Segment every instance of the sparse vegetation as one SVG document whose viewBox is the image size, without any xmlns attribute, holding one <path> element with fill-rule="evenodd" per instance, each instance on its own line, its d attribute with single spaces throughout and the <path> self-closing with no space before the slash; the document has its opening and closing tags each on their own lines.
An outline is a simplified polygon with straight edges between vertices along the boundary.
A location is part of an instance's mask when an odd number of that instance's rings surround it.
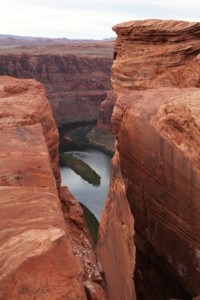
<svg viewBox="0 0 200 300">
<path fill-rule="evenodd" d="M 80 146 L 95 148 L 100 150 L 106 153 L 111 156 L 113 156 L 115 150 L 114 147 L 115 143 L 115 139 L 114 135 L 109 134 L 103 130 L 99 128 L 92 126 L 86 126 L 84 127 L 78 127 L 72 130 L 65 134 L 73 141 L 73 142 Z"/>
<path fill-rule="evenodd" d="M 87 134 L 92 130 L 93 126 L 85 126 L 83 127 L 79 127 L 69 132 L 68 135 L 73 141 L 79 145 L 88 146 L 89 144 L 89 140 L 87 138 Z"/>
<path fill-rule="evenodd" d="M 72 154 L 68 153 L 64 153 L 60 155 L 60 163 L 61 165 L 65 165 L 71 168 L 75 173 L 79 175 L 86 181 L 94 186 L 99 186 L 101 182 L 101 177 L 87 164 L 83 161 L 73 156 Z"/>
<path fill-rule="evenodd" d="M 85 205 L 80 202 L 81 207 L 82 206 L 84 213 L 84 214 L 88 228 L 91 234 L 93 240 L 96 246 L 98 235 L 99 223 L 95 216 Z"/>
</svg>

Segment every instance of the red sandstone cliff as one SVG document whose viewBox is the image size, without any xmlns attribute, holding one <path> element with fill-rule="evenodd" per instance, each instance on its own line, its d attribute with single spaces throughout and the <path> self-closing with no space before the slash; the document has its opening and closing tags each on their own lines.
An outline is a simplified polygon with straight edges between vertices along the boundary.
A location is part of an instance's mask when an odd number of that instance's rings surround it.
<svg viewBox="0 0 200 300">
<path fill-rule="evenodd" d="M 200 70 L 199 57 L 200 45 L 199 41 L 200 23 L 194 23 L 174 21 L 148 20 L 123 23 L 113 27 L 118 36 L 115 45 L 115 58 L 112 69 L 112 83 L 117 96 L 117 102 L 114 109 L 112 120 L 117 139 L 117 148 L 119 152 L 119 163 L 126 189 L 126 194 L 135 222 L 135 236 L 136 254 L 135 283 L 138 300 L 172 299 L 191 299 L 200 294 L 200 207 L 199 203 L 200 195 L 200 176 L 199 153 L 200 142 L 199 129 L 200 92 L 199 87 Z M 124 253 L 120 248 L 114 250 L 108 245 L 107 236 L 111 235 L 121 239 L 115 230 L 110 228 L 109 222 L 102 222 L 100 231 L 105 234 L 100 236 L 100 251 L 105 267 L 107 262 L 104 258 L 105 252 L 112 257 L 118 255 L 118 268 L 123 268 L 124 259 L 120 260 Z M 103 219 L 110 219 L 115 213 L 115 209 L 111 207 L 121 206 L 121 197 L 116 196 L 111 200 L 107 200 L 107 208 L 104 212 Z M 115 194 L 122 189 L 120 183 L 115 188 Z M 120 223 L 121 216 L 116 214 L 116 222 Z M 105 268 L 107 277 L 111 276 L 110 271 Z M 108 290 L 112 289 L 112 284 L 108 281 Z M 118 281 L 118 289 L 123 286 Z M 126 281 L 131 281 L 129 276 Z"/>
<path fill-rule="evenodd" d="M 132 299 L 132 300 L 136 299 L 135 294 L 135 289 L 133 279 L 133 275 L 135 264 L 134 227 L 134 223 L 126 196 L 125 191 L 125 186 L 121 174 L 119 163 L 119 155 L 117 150 L 112 160 L 111 171 L 111 180 L 108 197 L 104 209 L 101 220 L 97 250 L 103 264 L 105 273 L 105 278 L 107 286 L 107 292 L 110 300 Z"/>
<path fill-rule="evenodd" d="M 89 48 L 82 48 L 80 44 L 77 52 L 77 45 L 74 46 L 74 55 L 61 53 L 70 50 L 57 47 L 57 54 L 50 54 L 53 50 L 50 48 L 41 49 L 37 54 L 23 53 L 23 49 L 16 51 L 16 53 L 4 53 L 0 55 L 0 75 L 7 75 L 19 78 L 33 78 L 41 82 L 44 86 L 51 105 L 56 123 L 60 125 L 72 122 L 80 122 L 97 120 L 98 116 L 100 103 L 106 98 L 107 91 L 111 88 L 110 78 L 111 74 L 111 68 L 112 58 L 107 50 L 112 51 L 112 45 L 108 46 L 102 44 L 102 55 L 90 55 L 90 52 L 101 51 L 93 45 Z M 43 51 L 48 53 L 42 55 Z M 82 55 L 81 48 L 84 52 Z"/>
<path fill-rule="evenodd" d="M 41 84 L 33 80 L 20 80 L 5 76 L 0 78 L 0 166 L 0 205 L 1 209 L 0 244 L 0 299 L 4 300 L 31 299 L 42 299 L 46 300 L 65 299 L 71 300 L 76 299 L 106 299 L 102 288 L 103 282 L 101 275 L 103 271 L 96 257 L 93 245 L 86 226 L 82 210 L 76 201 L 66 188 L 60 190 L 60 175 L 58 167 L 58 135 L 49 104 Z M 58 194 L 58 189 L 61 197 L 63 212 Z"/>
<path fill-rule="evenodd" d="M 109 133 L 112 133 L 111 117 L 116 100 L 113 89 L 107 92 L 107 94 L 106 99 L 101 103 L 100 107 L 98 120 L 97 125 L 97 127 Z"/>
<path fill-rule="evenodd" d="M 49 104 L 46 97 L 44 89 L 41 84 L 32 80 L 28 80 L 24 81 L 15 79 L 8 79 L 10 78 L 5 76 L 1 78 L 1 85 L 0 96 L 1 100 L 0 121 L 0 129 L 13 127 L 17 127 L 29 125 L 33 125 L 39 123 L 41 124 L 43 133 L 46 141 L 51 159 L 52 166 L 57 183 L 58 188 L 60 184 L 60 174 L 58 162 L 58 133 L 52 114 Z"/>
</svg>

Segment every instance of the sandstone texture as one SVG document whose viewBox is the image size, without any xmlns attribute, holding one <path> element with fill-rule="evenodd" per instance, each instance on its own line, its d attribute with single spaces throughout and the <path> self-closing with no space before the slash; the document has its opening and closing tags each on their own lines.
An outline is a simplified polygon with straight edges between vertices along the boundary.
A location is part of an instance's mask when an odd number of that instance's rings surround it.
<svg viewBox="0 0 200 300">
<path fill-rule="evenodd" d="M 32 45 L 20 47 L 8 47 L 10 48 L 1 47 L 1 38 L 0 41 L 0 74 L 13 76 L 19 78 L 33 78 L 39 81 L 43 84 L 58 127 L 62 127 L 62 125 L 71 126 L 83 126 L 92 121 L 94 129 L 89 138 L 93 146 L 100 148 L 109 152 L 114 152 L 114 136 L 110 134 L 111 126 L 110 120 L 114 102 L 114 98 L 110 92 L 111 88 L 111 68 L 113 52 L 113 42 L 91 42 L 72 41 L 67 44 L 60 44 L 61 40 L 55 47 L 54 43 L 43 45 Z M 98 121 L 97 127 L 101 130 L 96 129 L 95 124 Z M 104 103 L 100 109 L 102 101 Z M 105 133 L 105 130 L 110 132 Z"/>
<path fill-rule="evenodd" d="M 101 103 L 100 108 L 98 120 L 97 125 L 97 127 L 109 133 L 112 133 L 111 117 L 116 100 L 116 98 L 113 90 L 110 90 L 107 94 L 106 99 Z"/>
<path fill-rule="evenodd" d="M 54 117 L 58 126 L 69 123 L 91 121 L 98 119 L 99 107 L 102 101 L 106 99 L 106 94 L 111 88 L 111 84 L 110 80 L 111 72 L 112 57 L 107 54 L 107 49 L 112 49 L 112 45 L 110 48 L 106 46 L 102 48 L 102 55 L 90 56 L 90 52 L 99 50 L 94 45 L 84 50 L 85 55 L 80 55 L 82 46 L 76 44 L 73 50 L 74 54 L 63 54 L 61 50 L 57 46 L 57 54 L 51 54 L 52 48 L 42 49 L 34 55 L 34 50 L 27 53 L 23 53 L 26 49 L 22 49 L 16 53 L 4 53 L 0 54 L 0 75 L 7 75 L 19 78 L 33 78 L 41 82 L 44 86 L 53 111 Z M 46 51 L 48 53 L 41 54 Z"/>
<path fill-rule="evenodd" d="M 197 157 L 199 145 L 195 144 L 199 137 L 194 130 L 198 123 L 199 116 L 195 119 L 195 113 L 191 115 L 193 119 L 191 123 L 187 110 L 192 108 L 191 101 L 195 106 L 198 112 L 200 91 L 194 88 L 184 89 L 164 89 L 160 88 L 119 96 L 113 119 L 115 125 L 120 155 L 121 168 L 126 187 L 127 197 L 135 220 L 136 266 L 136 288 L 138 288 L 138 299 L 167 299 L 171 296 L 186 299 L 199 294 L 199 252 L 200 246 L 199 242 L 200 230 L 199 202 L 200 172 L 194 153 L 195 148 Z M 123 111 L 121 101 L 131 104 Z M 188 139 L 192 140 L 188 147 Z"/>
<path fill-rule="evenodd" d="M 107 291 L 109 299 L 117 300 L 126 299 L 136 299 L 133 277 L 135 262 L 134 230 L 134 223 L 125 192 L 125 186 L 121 176 L 118 154 L 117 150 L 112 160 L 111 172 L 111 182 L 108 196 L 102 216 L 101 220 L 97 250 L 104 267 Z"/>
<path fill-rule="evenodd" d="M 119 152 L 119 163 L 126 189 L 126 195 L 134 218 L 136 254 L 135 279 L 136 292 L 138 300 L 173 299 L 192 299 L 200 294 L 200 206 L 199 202 L 200 184 L 199 148 L 200 144 L 199 127 L 200 92 L 199 88 L 200 68 L 199 58 L 200 48 L 199 38 L 200 30 L 200 23 L 193 23 L 177 21 L 145 20 L 123 23 L 113 27 L 118 36 L 115 43 L 114 52 L 114 60 L 112 70 L 112 81 L 117 100 L 112 117 L 112 123 L 117 139 L 117 148 Z M 109 226 L 104 222 L 104 236 L 110 235 Z M 114 214 L 110 209 L 107 219 Z M 115 195 L 116 207 L 120 201 Z M 118 264 L 120 264 L 121 252 L 119 251 L 119 257 Z M 104 252 L 110 248 L 105 246 Z M 121 217 L 116 216 L 117 222 Z M 106 238 L 102 241 L 106 244 Z"/>
<path fill-rule="evenodd" d="M 88 299 L 97 300 L 106 300 L 105 290 L 104 271 L 102 266 L 96 254 L 95 247 L 90 235 L 83 215 L 83 211 L 77 200 L 73 196 L 67 188 L 62 186 L 60 194 L 60 199 L 68 233 L 69 233 L 68 237 L 72 246 L 73 252 L 74 254 L 82 264 L 83 270 L 83 278 L 84 286 Z"/>
<path fill-rule="evenodd" d="M 51 300 L 60 299 L 76 300 L 93 299 L 106 299 L 103 288 L 102 268 L 96 257 L 93 244 L 87 229 L 82 210 L 75 199 L 71 200 L 67 188 L 61 190 L 58 163 L 58 135 L 48 102 L 41 84 L 33 80 L 21 80 L 5 76 L 0 78 L 0 110 L 1 114 L 0 123 L 0 204 L 1 210 L 0 233 L 0 300 L 37 299 Z M 70 204 L 66 205 L 67 200 Z M 61 203 L 58 194 L 61 198 Z"/>
<path fill-rule="evenodd" d="M 1 167 L 0 176 L 0 198 L 1 214 L 0 243 L 0 299 L 64 299 L 86 299 L 81 281 L 82 267 L 78 260 L 74 257 L 70 243 L 66 236 L 66 230 L 51 163 L 50 155 L 54 151 L 54 144 L 51 145 L 50 140 L 58 139 L 56 130 L 48 103 L 41 85 L 32 80 L 26 81 L 5 77 L 0 77 L 0 109 L 1 113 L 0 126 L 0 163 Z M 51 138 L 46 140 L 45 132 L 49 138 L 48 130 L 51 130 Z M 49 141 L 49 148 L 46 147 Z"/>
<path fill-rule="evenodd" d="M 60 175 L 58 161 L 58 132 L 54 121 L 49 103 L 46 97 L 45 92 L 43 86 L 39 83 L 33 80 L 19 80 L 5 76 L 2 76 L 0 80 L 0 130 L 13 127 L 17 127 L 20 135 L 20 126 L 28 126 L 38 124 L 42 125 L 42 130 L 49 152 L 51 160 L 52 167 L 57 183 L 58 188 L 60 184 Z"/>
<path fill-rule="evenodd" d="M 94 144 L 99 148 L 113 156 L 115 152 L 115 137 L 112 131 L 111 117 L 116 100 L 116 98 L 113 90 L 111 88 L 111 90 L 107 92 L 106 99 L 100 104 L 99 111 L 98 120 L 96 126 L 91 130 L 87 136 L 88 139 L 91 144 Z"/>
<path fill-rule="evenodd" d="M 199 23 L 195 23 L 176 21 L 144 20 L 146 21 L 139 21 L 123 23 L 113 27 L 113 30 L 117 33 L 118 37 L 115 43 L 114 52 L 114 63 L 112 69 L 112 82 L 115 91 L 123 92 L 121 91 L 143 90 L 148 88 L 167 87 L 177 87 L 181 88 L 194 86 L 200 87 L 199 74 L 199 50 L 200 46 L 199 41 Z"/>
</svg>

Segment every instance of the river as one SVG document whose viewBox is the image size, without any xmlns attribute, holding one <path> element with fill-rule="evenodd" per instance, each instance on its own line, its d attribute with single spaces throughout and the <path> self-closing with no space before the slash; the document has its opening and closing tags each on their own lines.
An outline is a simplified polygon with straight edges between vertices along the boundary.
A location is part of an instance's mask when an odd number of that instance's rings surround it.
<svg viewBox="0 0 200 300">
<path fill-rule="evenodd" d="M 61 171 L 62 185 L 67 185 L 69 189 L 78 201 L 83 203 L 84 205 L 88 207 L 98 220 L 100 220 L 102 211 L 103 209 L 108 192 L 110 179 L 110 163 L 111 157 L 99 150 L 95 149 L 85 149 L 85 151 L 70 151 L 74 156 L 82 160 L 88 164 L 91 168 L 95 170 L 97 174 L 101 176 L 101 182 L 99 186 L 94 186 L 90 184 L 84 180 L 72 170 L 66 166 L 61 166 L 60 169 Z"/>
</svg>

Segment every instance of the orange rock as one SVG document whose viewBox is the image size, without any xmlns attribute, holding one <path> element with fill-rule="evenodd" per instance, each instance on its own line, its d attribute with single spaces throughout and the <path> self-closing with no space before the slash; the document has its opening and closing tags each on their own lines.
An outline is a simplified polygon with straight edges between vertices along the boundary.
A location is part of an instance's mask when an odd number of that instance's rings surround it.
<svg viewBox="0 0 200 300">
<path fill-rule="evenodd" d="M 198 39 L 200 27 L 200 23 L 195 23 L 176 21 L 147 20 L 128 22 L 113 26 L 118 36 L 114 48 L 114 60 L 112 70 L 112 80 L 114 91 L 117 95 L 117 102 L 114 108 L 112 118 L 113 127 L 117 138 L 117 146 L 121 171 L 126 190 L 126 194 L 135 222 L 136 267 L 135 274 L 135 284 L 138 299 L 190 299 L 200 294 L 200 262 L 199 258 L 200 248 L 200 226 L 199 199 L 200 173 L 199 152 L 200 144 L 199 127 L 200 93 L 199 86 L 200 69 L 199 58 L 200 44 Z M 103 220 L 104 236 L 115 236 L 119 230 L 110 229 L 104 220 L 112 218 L 119 223 L 121 217 L 115 213 L 114 202 L 117 207 L 121 201 L 117 195 L 120 185 L 115 190 L 115 197 L 105 205 L 110 209 L 104 211 Z M 109 241 L 103 238 L 104 254 L 112 256 L 114 251 L 110 251 Z M 117 264 L 120 264 L 122 250 L 118 246 L 119 250 Z M 110 272 L 109 276 L 107 280 L 110 285 L 108 289 L 112 287 Z M 130 276 L 126 272 L 125 280 L 130 281 Z M 133 263 L 131 258 L 127 264 Z M 116 286 L 121 289 L 120 283 Z"/>
<path fill-rule="evenodd" d="M 46 300 L 63 299 L 86 299 L 82 277 L 83 269 L 79 260 L 74 256 L 66 228 L 56 186 L 56 182 L 53 175 L 52 166 L 57 167 L 57 133 L 50 110 L 41 85 L 32 80 L 17 80 L 12 78 L 4 77 L 0 79 L 0 109 L 1 113 L 0 126 L 0 209 L 1 213 L 0 230 L 0 299 L 8 300 L 29 299 L 42 299 Z M 49 153 L 53 160 L 52 165 Z"/>
<path fill-rule="evenodd" d="M 112 168 L 111 181 L 108 198 L 107 197 L 106 204 L 102 216 L 100 227 L 97 251 L 101 259 L 104 269 L 108 295 L 109 299 L 117 300 L 126 299 L 132 300 L 136 299 L 133 279 L 133 275 L 135 263 L 134 228 L 133 230 L 134 224 L 133 219 L 125 193 L 125 187 L 121 175 L 118 157 L 118 152 L 116 152 L 114 157 L 112 160 Z"/>
<path fill-rule="evenodd" d="M 46 141 L 51 159 L 52 166 L 57 183 L 58 188 L 60 184 L 60 174 L 58 162 L 58 133 L 52 114 L 50 106 L 46 97 L 44 89 L 42 85 L 34 80 L 21 80 L 5 76 L 0 76 L 0 130 L 5 128 L 26 126 L 27 125 L 41 124 L 43 133 Z"/>
<path fill-rule="evenodd" d="M 143 21 L 136 21 L 123 23 L 113 27 L 114 31 L 118 34 L 114 49 L 115 53 L 114 56 L 115 58 L 112 69 L 112 81 L 115 91 L 142 90 L 149 88 L 166 87 L 189 87 L 193 86 L 200 87 L 199 76 L 199 61 L 200 57 L 198 53 L 200 48 L 198 37 L 200 23 L 194 22 L 150 20 Z"/>
<path fill-rule="evenodd" d="M 115 104 L 116 101 L 115 96 L 113 90 L 112 90 L 108 92 L 107 95 L 106 99 L 101 103 L 100 107 L 99 116 L 97 124 L 97 127 L 108 132 L 108 133 L 112 133 L 111 116 L 112 116 L 113 108 Z"/>
<path fill-rule="evenodd" d="M 81 206 L 66 187 L 61 188 L 60 196 L 64 217 L 69 235 L 69 237 L 74 255 L 81 261 L 83 268 L 83 278 L 85 290 L 87 295 L 89 299 L 100 300 L 106 300 L 105 289 L 105 283 L 103 278 L 104 272 L 101 264 L 96 254 L 95 247 L 88 230 Z"/>
<path fill-rule="evenodd" d="M 198 113 L 200 106 L 199 102 L 200 90 L 192 88 L 188 89 L 166 89 L 154 89 L 120 95 L 113 117 L 113 121 L 117 131 L 118 148 L 120 153 L 121 168 L 126 187 L 127 195 L 135 221 L 136 234 L 135 239 L 137 250 L 137 265 L 136 285 L 139 280 L 143 281 L 146 286 L 151 285 L 152 287 L 156 284 L 159 288 L 150 292 L 152 299 L 165 297 L 162 294 L 165 289 L 168 297 L 173 296 L 173 292 L 176 298 L 199 293 L 199 261 L 198 254 L 199 249 L 200 224 L 199 205 L 198 201 L 199 197 L 200 175 L 198 158 L 200 134 L 196 127 L 199 121 Z M 161 273 L 165 274 L 164 282 L 156 277 Z M 122 111 L 122 106 L 126 99 L 129 106 Z M 192 115 L 188 114 L 188 109 Z"/>
</svg>

